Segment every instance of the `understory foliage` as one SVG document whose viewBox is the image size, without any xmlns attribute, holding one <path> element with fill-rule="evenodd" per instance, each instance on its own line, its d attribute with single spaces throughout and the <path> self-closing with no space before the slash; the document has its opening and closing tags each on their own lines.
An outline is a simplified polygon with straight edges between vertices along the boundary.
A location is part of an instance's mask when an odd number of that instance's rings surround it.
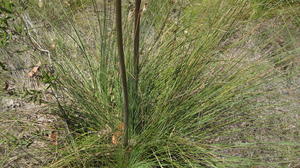
<svg viewBox="0 0 300 168">
<path fill-rule="evenodd" d="M 207 0 L 192 2 L 168 0 L 150 0 L 142 4 L 139 77 L 138 90 L 135 90 L 133 50 L 134 17 L 131 3 L 123 3 L 123 16 L 124 44 L 129 90 L 129 148 L 123 149 L 121 141 L 124 131 L 122 127 L 123 103 L 117 53 L 114 8 L 114 2 L 90 0 L 83 3 L 75 10 L 62 1 L 58 2 L 45 2 L 45 6 L 32 10 L 37 19 L 42 17 L 49 27 L 43 35 L 45 45 L 56 44 L 51 49 L 51 57 L 58 77 L 52 87 L 56 92 L 58 108 L 57 113 L 66 121 L 70 135 L 57 147 L 58 156 L 48 167 L 72 167 L 147 168 L 164 167 L 168 168 L 193 167 L 246 167 L 271 164 L 259 155 L 246 153 L 259 147 L 267 153 L 272 152 L 272 167 L 281 166 L 280 150 L 292 146 L 296 157 L 299 152 L 299 144 L 286 142 L 269 144 L 262 142 L 243 140 L 231 141 L 229 137 L 237 136 L 250 127 L 259 129 L 255 123 L 267 108 L 269 110 L 282 105 L 278 103 L 269 104 L 278 88 L 272 86 L 281 84 L 286 75 L 285 70 L 300 52 L 289 40 L 280 46 L 270 47 L 276 34 L 268 34 L 259 39 L 261 22 L 268 11 L 261 15 L 257 14 L 257 4 L 243 0 Z M 55 11 L 59 11 L 61 16 L 54 18 L 45 8 L 51 8 Z M 289 27 L 284 26 L 272 30 L 276 33 L 285 32 Z M 298 14 L 291 11 L 290 18 L 296 18 Z M 284 24 L 285 17 L 276 18 Z"/>
</svg>

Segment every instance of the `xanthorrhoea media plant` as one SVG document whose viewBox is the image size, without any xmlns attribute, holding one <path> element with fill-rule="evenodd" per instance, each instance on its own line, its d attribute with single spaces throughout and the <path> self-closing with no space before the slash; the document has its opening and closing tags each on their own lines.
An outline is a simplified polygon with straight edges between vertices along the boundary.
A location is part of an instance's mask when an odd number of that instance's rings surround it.
<svg viewBox="0 0 300 168">
<path fill-rule="evenodd" d="M 263 90 L 269 81 L 276 82 L 281 73 L 266 60 L 270 53 L 260 52 L 264 45 L 247 47 L 247 43 L 252 40 L 255 29 L 245 26 L 240 32 L 241 23 L 251 24 L 249 20 L 250 7 L 248 1 L 238 0 L 223 1 L 219 0 L 201 1 L 197 8 L 184 1 L 162 0 L 145 1 L 140 10 L 141 2 L 137 0 L 135 7 L 123 2 L 123 13 L 120 0 L 116 0 L 116 6 L 110 1 L 92 1 L 90 6 L 83 8 L 86 12 L 80 14 L 62 7 L 61 11 L 67 19 L 62 27 L 55 25 L 50 33 L 54 35 L 57 46 L 52 55 L 57 68 L 59 78 L 57 90 L 59 95 L 60 113 L 66 121 L 71 132 L 70 139 L 60 148 L 58 157 L 49 167 L 107 167 L 111 168 L 194 167 L 244 167 L 255 165 L 255 159 L 245 159 L 225 151 L 235 148 L 251 148 L 249 144 L 239 144 L 223 141 L 227 137 L 243 131 L 239 126 L 245 123 L 255 123 L 255 119 L 265 106 L 255 101 L 271 92 Z M 272 57 L 293 55 L 293 52 L 281 52 L 279 48 L 277 52 L 272 52 Z M 259 53 L 258 57 L 252 57 L 254 53 Z M 229 39 L 237 35 L 236 39 Z"/>
</svg>

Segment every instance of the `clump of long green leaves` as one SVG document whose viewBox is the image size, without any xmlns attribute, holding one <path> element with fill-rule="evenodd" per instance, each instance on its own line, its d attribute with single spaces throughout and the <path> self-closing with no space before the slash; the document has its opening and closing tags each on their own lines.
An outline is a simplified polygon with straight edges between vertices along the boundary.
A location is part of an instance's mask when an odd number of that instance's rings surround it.
<svg viewBox="0 0 300 168">
<path fill-rule="evenodd" d="M 59 78 L 56 89 L 58 97 L 59 113 L 65 120 L 71 132 L 69 141 L 59 148 L 59 158 L 53 162 L 49 167 L 107 167 L 111 168 L 194 167 L 245 167 L 257 164 L 257 158 L 249 158 L 237 157 L 235 153 L 225 152 L 234 149 L 251 149 L 251 144 L 247 144 L 223 141 L 227 138 L 244 130 L 238 126 L 246 123 L 253 124 L 265 106 L 256 101 L 270 93 L 263 89 L 270 82 L 276 82 L 281 73 L 267 59 L 270 53 L 259 52 L 266 45 L 246 47 L 253 38 L 256 26 L 252 29 L 245 26 L 245 31 L 239 32 L 241 23 L 252 25 L 249 20 L 251 9 L 248 2 L 241 0 L 222 1 L 218 0 L 206 0 L 201 2 L 199 6 L 190 6 L 181 2 L 175 3 L 171 0 L 153 0 L 144 5 L 141 23 L 140 52 L 138 53 L 133 36 L 137 29 L 134 16 L 130 4 L 123 4 L 124 47 L 128 78 L 129 108 L 128 146 L 124 149 L 120 141 L 112 142 L 112 138 L 122 138 L 123 133 L 117 125 L 122 125 L 123 97 L 118 64 L 117 45 L 114 18 L 114 4 L 105 0 L 100 2 L 92 1 L 92 8 L 87 8 L 87 12 L 83 14 L 64 12 L 69 18 L 66 22 L 64 27 L 53 27 L 53 33 L 57 47 L 53 51 L 52 57 L 56 65 Z M 272 53 L 272 58 L 279 58 L 283 56 L 292 56 L 296 52 L 282 52 L 278 49 Z M 140 55 L 139 62 L 134 55 Z M 238 34 L 238 38 L 228 40 Z M 121 137 L 116 136 L 116 132 L 120 132 Z M 277 62 L 282 62 L 280 58 Z"/>
</svg>

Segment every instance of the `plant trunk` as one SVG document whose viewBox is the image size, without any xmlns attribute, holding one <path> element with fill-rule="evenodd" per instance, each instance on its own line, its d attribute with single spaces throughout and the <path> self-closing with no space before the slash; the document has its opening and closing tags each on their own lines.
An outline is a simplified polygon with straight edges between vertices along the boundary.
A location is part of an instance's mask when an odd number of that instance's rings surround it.
<svg viewBox="0 0 300 168">
<path fill-rule="evenodd" d="M 133 121 L 133 126 L 134 124 L 133 129 L 138 132 L 141 130 L 142 124 L 141 126 L 142 119 L 141 115 L 139 111 L 139 97 L 138 93 L 139 73 L 139 59 L 140 55 L 139 53 L 140 33 L 140 19 L 141 15 L 140 10 L 141 4 L 141 0 L 135 0 L 135 9 L 134 32 L 134 52 L 133 65 L 134 69 L 133 76 L 134 74 L 133 93 L 134 103 L 135 107 L 133 108 L 133 112 L 136 114 L 133 114 L 133 120 L 137 117 L 136 120 L 138 121 Z"/>
<path fill-rule="evenodd" d="M 123 109 L 124 115 L 123 113 L 124 127 L 124 134 L 123 145 L 125 149 L 125 151 L 128 146 L 128 124 L 129 114 L 128 105 L 129 107 L 128 98 L 128 91 L 127 82 L 126 71 L 123 44 L 122 22 L 122 9 L 121 0 L 116 0 L 116 24 L 117 38 L 117 42 L 119 57 L 120 71 L 122 83 L 123 95 L 124 106 Z"/>
<path fill-rule="evenodd" d="M 134 32 L 134 68 L 135 86 L 135 91 L 137 94 L 138 90 L 139 72 L 139 51 L 140 33 L 140 12 L 141 0 L 136 0 L 135 3 L 135 15 Z"/>
</svg>

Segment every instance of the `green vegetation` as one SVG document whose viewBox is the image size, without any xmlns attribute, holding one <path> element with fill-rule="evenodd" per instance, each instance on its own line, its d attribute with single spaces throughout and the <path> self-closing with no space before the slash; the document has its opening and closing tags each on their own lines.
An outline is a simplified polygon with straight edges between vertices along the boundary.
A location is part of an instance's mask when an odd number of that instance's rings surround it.
<svg viewBox="0 0 300 168">
<path fill-rule="evenodd" d="M 32 0 L 26 7 L 34 23 L 42 19 L 45 25 L 37 31 L 35 38 L 50 51 L 49 57 L 37 57 L 46 64 L 53 64 L 55 72 L 51 73 L 44 72 L 42 76 L 43 81 L 54 93 L 56 112 L 66 123 L 67 134 L 65 139 L 59 139 L 53 150 L 56 155 L 46 167 L 71 167 L 138 168 L 171 168 L 272 167 L 290 167 L 299 165 L 300 146 L 299 141 L 299 123 L 295 117 L 299 114 L 297 99 L 287 99 L 282 92 L 286 90 L 286 85 L 297 94 L 299 88 L 294 88 L 293 83 L 299 74 L 299 27 L 300 5 L 295 1 L 258 0 L 254 1 L 238 0 L 203 0 L 199 1 L 153 0 L 142 2 L 140 24 L 138 18 L 139 1 L 136 10 L 131 1 L 123 2 L 122 25 L 115 23 L 115 12 L 121 11 L 113 2 L 100 0 L 68 1 L 43 1 L 43 6 Z M 123 35 L 119 34 L 122 27 Z"/>
<path fill-rule="evenodd" d="M 11 38 L 11 33 L 7 30 L 9 26 L 8 22 L 10 21 L 8 20 L 12 18 L 13 10 L 13 8 L 14 4 L 12 2 L 8 1 L 2 1 L 4 0 L 0 1 L 1 8 L 0 9 L 0 16 L 1 14 L 0 23 L 0 38 L 1 36 L 0 42 L 0 46 L 5 45 L 7 41 Z"/>
</svg>

